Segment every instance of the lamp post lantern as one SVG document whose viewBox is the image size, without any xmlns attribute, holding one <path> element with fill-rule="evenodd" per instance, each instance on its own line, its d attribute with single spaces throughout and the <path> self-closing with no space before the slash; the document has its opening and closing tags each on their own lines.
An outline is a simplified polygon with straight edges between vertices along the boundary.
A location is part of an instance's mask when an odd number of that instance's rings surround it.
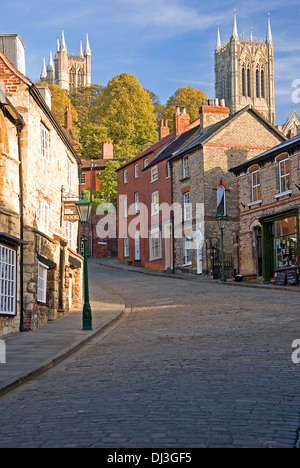
<svg viewBox="0 0 300 468">
<path fill-rule="evenodd" d="M 92 204 L 88 201 L 86 196 L 86 192 L 83 190 L 81 195 L 81 199 L 75 203 L 76 209 L 79 217 L 79 221 L 83 228 L 83 236 L 84 258 L 84 302 L 82 320 L 83 326 L 82 330 L 92 330 L 92 313 L 89 298 L 88 270 L 87 257 L 87 243 L 88 239 L 86 233 L 86 229 L 90 219 L 92 208 Z"/>
<path fill-rule="evenodd" d="M 222 282 L 226 282 L 225 270 L 224 253 L 224 232 L 227 219 L 227 217 L 222 214 L 218 219 L 218 223 L 221 233 L 221 246 L 222 264 L 222 275 L 221 280 Z"/>
</svg>

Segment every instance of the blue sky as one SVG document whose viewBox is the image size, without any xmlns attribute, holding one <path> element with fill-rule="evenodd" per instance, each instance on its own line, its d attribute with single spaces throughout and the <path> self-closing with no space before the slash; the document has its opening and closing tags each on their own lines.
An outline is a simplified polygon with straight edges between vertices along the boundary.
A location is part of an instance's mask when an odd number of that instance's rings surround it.
<svg viewBox="0 0 300 468">
<path fill-rule="evenodd" d="M 300 103 L 293 102 L 292 97 L 294 80 L 300 80 L 300 0 L 261 0 L 243 1 L 157 0 L 53 0 L 46 2 L 23 0 L 1 0 L 1 33 L 20 34 L 26 46 L 26 63 L 27 77 L 36 82 L 40 76 L 43 56 L 48 61 L 50 48 L 55 52 L 56 40 L 64 29 L 68 53 L 78 54 L 80 39 L 84 40 L 88 31 L 92 55 L 92 82 L 105 85 L 113 77 L 124 72 L 134 74 L 143 86 L 157 94 L 163 104 L 180 86 L 191 86 L 205 91 L 209 98 L 214 98 L 214 56 L 217 26 L 219 22 L 222 43 L 229 39 L 232 31 L 233 11 L 237 9 L 238 33 L 250 36 L 250 30 L 252 26 L 254 38 L 266 38 L 268 12 L 270 12 L 275 55 L 276 124 L 283 124 L 294 106 L 300 116 Z"/>
</svg>

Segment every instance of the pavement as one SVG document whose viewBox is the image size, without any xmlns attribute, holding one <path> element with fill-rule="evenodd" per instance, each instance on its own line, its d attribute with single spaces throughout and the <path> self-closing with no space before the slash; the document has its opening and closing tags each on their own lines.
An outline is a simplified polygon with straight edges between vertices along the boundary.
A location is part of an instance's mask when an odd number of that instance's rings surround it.
<svg viewBox="0 0 300 468">
<path fill-rule="evenodd" d="M 6 364 L 1 364 L 0 371 L 0 396 L 14 389 L 49 369 L 79 349 L 86 343 L 119 320 L 130 306 L 121 296 L 117 297 L 104 288 L 99 288 L 97 281 L 93 280 L 90 284 L 91 305 L 93 318 L 93 331 L 82 331 L 82 310 L 73 310 L 61 318 L 50 322 L 31 332 L 17 333 L 2 338 L 6 346 Z M 213 282 L 221 284 L 220 281 L 209 278 L 183 274 L 174 275 L 146 270 L 142 268 L 124 264 L 115 259 L 94 259 L 89 261 L 91 266 L 96 263 L 106 267 L 148 275 L 168 277 L 175 280 Z M 300 293 L 300 287 L 280 286 L 265 284 L 236 283 L 232 280 L 222 284 L 229 286 L 282 289 Z"/>
<path fill-rule="evenodd" d="M 93 338 L 106 330 L 123 316 L 127 306 L 123 301 L 112 296 L 108 291 L 102 290 L 97 283 L 90 284 L 93 331 L 82 331 L 82 310 L 72 310 L 64 316 L 54 321 L 50 321 L 39 328 L 29 332 L 17 333 L 2 337 L 5 343 L 6 351 L 6 363 L 0 365 L 0 396 L 14 389 L 51 368 L 76 351 Z"/>
<path fill-rule="evenodd" d="M 121 262 L 115 258 L 107 258 L 103 259 L 94 259 L 89 261 L 107 267 L 119 270 L 128 271 L 148 275 L 164 277 L 176 279 L 185 281 L 189 281 L 221 284 L 225 286 L 229 286 L 253 288 L 280 290 L 295 292 L 300 292 L 300 285 L 291 285 L 293 286 L 285 285 L 283 286 L 272 283 L 265 283 L 260 281 L 256 282 L 245 281 L 241 282 L 237 282 L 232 279 L 230 279 L 223 283 L 219 280 L 207 276 L 197 275 L 186 273 L 168 273 L 149 270 L 139 266 L 131 265 Z"/>
</svg>

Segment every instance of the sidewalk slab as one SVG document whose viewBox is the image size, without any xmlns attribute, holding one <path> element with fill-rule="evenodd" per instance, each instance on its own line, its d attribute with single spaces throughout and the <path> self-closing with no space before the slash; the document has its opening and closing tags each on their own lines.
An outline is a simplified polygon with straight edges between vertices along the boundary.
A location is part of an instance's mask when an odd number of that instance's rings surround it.
<svg viewBox="0 0 300 468">
<path fill-rule="evenodd" d="M 98 302 L 91 302 L 93 322 L 93 331 L 82 331 L 82 310 L 73 311 L 64 316 L 37 329 L 30 332 L 17 333 L 3 338 L 6 346 L 6 364 L 0 364 L 0 396 L 15 388 L 49 369 L 70 355 L 77 350 L 83 345 L 116 321 L 123 315 L 125 308 L 124 304 L 101 304 Z"/>
</svg>

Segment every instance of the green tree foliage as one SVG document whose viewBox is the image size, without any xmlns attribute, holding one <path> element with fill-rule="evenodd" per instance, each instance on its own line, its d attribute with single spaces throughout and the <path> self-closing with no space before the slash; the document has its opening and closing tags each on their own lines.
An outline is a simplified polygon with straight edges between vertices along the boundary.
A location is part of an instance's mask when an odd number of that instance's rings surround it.
<svg viewBox="0 0 300 468">
<path fill-rule="evenodd" d="M 200 90 L 195 89 L 191 87 L 181 87 L 176 91 L 174 95 L 169 98 L 166 104 L 165 109 L 163 113 L 163 118 L 168 119 L 169 123 L 170 130 L 173 131 L 173 116 L 176 110 L 176 106 L 184 106 L 187 108 L 187 112 L 190 116 L 191 122 L 195 120 L 199 117 L 199 108 L 201 107 L 203 99 L 207 99 L 207 95 Z"/>
<path fill-rule="evenodd" d="M 151 98 L 148 91 L 144 89 L 133 75 L 127 74 L 122 74 L 112 79 L 97 98 L 89 116 L 89 123 L 107 128 L 107 135 L 114 145 L 114 152 L 116 157 L 129 160 L 145 149 L 145 145 L 151 144 L 157 141 L 157 125 L 156 116 Z"/>
<path fill-rule="evenodd" d="M 99 85 L 93 85 L 89 86 L 76 88 L 74 91 L 69 92 L 69 96 L 71 100 L 73 106 L 76 110 L 78 115 L 77 126 L 79 127 L 87 121 L 89 116 L 90 111 L 93 107 L 97 98 L 102 93 L 103 86 Z"/>
<path fill-rule="evenodd" d="M 105 169 L 98 177 L 101 182 L 100 191 L 93 190 L 92 201 L 93 205 L 93 209 L 95 212 L 99 204 L 108 203 L 112 203 L 117 209 L 117 169 L 121 167 L 120 163 L 115 160 L 110 160 Z M 88 198 L 90 200 L 90 190 L 86 190 Z"/>
</svg>

